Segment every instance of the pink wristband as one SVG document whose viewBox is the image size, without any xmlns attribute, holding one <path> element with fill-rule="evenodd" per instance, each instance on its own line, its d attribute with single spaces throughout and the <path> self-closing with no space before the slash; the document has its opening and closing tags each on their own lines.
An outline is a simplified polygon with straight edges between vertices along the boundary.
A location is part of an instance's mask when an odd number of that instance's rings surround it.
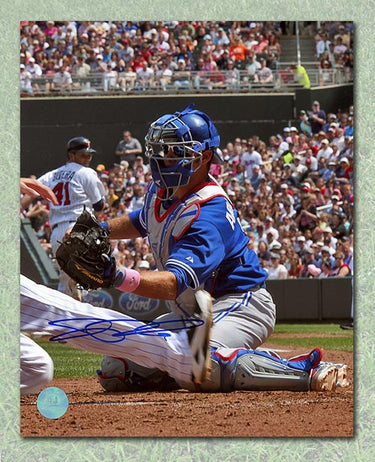
<svg viewBox="0 0 375 462">
<path fill-rule="evenodd" d="M 120 286 L 117 287 L 118 290 L 125 292 L 133 292 L 139 286 L 140 282 L 140 275 L 138 271 L 131 269 L 126 269 L 125 277 L 124 278 Z"/>
</svg>

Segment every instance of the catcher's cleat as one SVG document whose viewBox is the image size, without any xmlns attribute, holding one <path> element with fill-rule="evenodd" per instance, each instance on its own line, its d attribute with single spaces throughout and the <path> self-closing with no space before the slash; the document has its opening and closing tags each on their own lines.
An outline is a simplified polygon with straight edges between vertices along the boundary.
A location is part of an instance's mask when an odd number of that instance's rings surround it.
<svg viewBox="0 0 375 462">
<path fill-rule="evenodd" d="M 338 372 L 336 382 L 336 386 L 342 388 L 347 387 L 351 384 L 350 383 L 347 377 L 348 371 L 348 366 L 344 364 L 336 364 L 337 369 L 338 367 Z"/>
<path fill-rule="evenodd" d="M 197 385 L 205 381 L 209 374 L 211 361 L 210 354 L 210 349 L 209 345 L 211 328 L 213 324 L 212 317 L 212 302 L 210 294 L 203 290 L 198 290 L 195 294 L 197 304 L 195 309 L 194 316 L 200 322 L 192 327 L 188 331 L 188 336 L 191 349 L 193 363 L 192 366 L 192 380 Z"/>
<path fill-rule="evenodd" d="M 310 376 L 310 391 L 335 391 L 336 387 L 338 371 L 338 367 L 334 364 L 324 363 L 320 363 L 316 368 L 312 369 Z"/>
<path fill-rule="evenodd" d="M 329 365 L 333 365 L 337 367 L 338 371 L 336 381 L 336 387 L 342 388 L 349 387 L 350 383 L 348 377 L 348 366 L 345 364 L 338 364 L 325 362 L 320 364 Z"/>
</svg>

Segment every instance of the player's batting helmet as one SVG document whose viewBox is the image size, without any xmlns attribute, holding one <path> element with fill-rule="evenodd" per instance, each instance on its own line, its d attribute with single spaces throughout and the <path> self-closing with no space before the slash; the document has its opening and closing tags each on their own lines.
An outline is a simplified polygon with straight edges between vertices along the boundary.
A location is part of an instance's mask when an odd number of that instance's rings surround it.
<svg viewBox="0 0 375 462">
<path fill-rule="evenodd" d="M 152 123 L 145 138 L 146 154 L 150 160 L 150 165 L 153 179 L 158 187 L 166 190 L 165 200 L 173 197 L 178 187 L 188 184 L 191 176 L 200 166 L 199 162 L 193 167 L 192 162 L 196 159 L 201 160 L 203 151 L 212 150 L 217 161 L 222 162 L 222 155 L 219 149 L 220 137 L 217 130 L 208 115 L 198 110 L 193 109 L 194 105 L 190 104 L 184 111 L 164 115 Z M 163 161 L 171 148 L 179 159 L 177 163 L 169 167 Z"/>
<path fill-rule="evenodd" d="M 91 144 L 90 140 L 84 137 L 75 137 L 71 139 L 70 139 L 67 144 L 67 152 L 82 153 L 93 153 L 97 152 L 95 150 L 91 148 Z"/>
</svg>

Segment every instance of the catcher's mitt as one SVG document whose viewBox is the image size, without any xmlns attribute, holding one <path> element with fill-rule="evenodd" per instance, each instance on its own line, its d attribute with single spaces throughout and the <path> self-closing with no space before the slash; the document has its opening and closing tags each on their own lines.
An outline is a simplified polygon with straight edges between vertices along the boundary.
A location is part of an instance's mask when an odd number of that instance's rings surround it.
<svg viewBox="0 0 375 462">
<path fill-rule="evenodd" d="M 100 287 L 108 288 L 113 286 L 116 275 L 116 265 L 114 257 L 111 256 L 111 250 L 108 232 L 103 228 L 92 214 L 84 210 L 77 220 L 71 231 L 69 238 L 61 244 L 56 253 L 56 259 L 62 270 L 67 273 L 70 277 L 85 289 L 96 289 Z"/>
</svg>

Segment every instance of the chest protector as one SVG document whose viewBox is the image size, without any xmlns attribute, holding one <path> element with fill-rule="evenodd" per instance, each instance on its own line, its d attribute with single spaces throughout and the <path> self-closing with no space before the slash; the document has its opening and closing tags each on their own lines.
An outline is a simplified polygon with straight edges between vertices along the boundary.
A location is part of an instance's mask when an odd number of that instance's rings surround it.
<svg viewBox="0 0 375 462">
<path fill-rule="evenodd" d="M 200 213 L 200 204 L 206 202 L 215 197 L 220 196 L 225 197 L 232 208 L 232 204 L 221 187 L 215 183 L 207 183 L 204 187 L 182 200 L 176 202 L 167 210 L 163 209 L 162 202 L 154 192 L 152 186 L 149 193 L 145 196 L 144 214 L 140 216 L 146 221 L 143 224 L 148 232 L 148 238 L 158 270 L 163 271 L 167 262 L 172 249 L 174 245 L 185 233 L 191 225 L 198 217 Z M 198 286 L 198 282 L 195 287 L 186 289 L 175 301 L 168 300 L 167 303 L 171 310 L 181 315 L 190 315 L 194 312 L 195 306 L 195 301 L 194 292 L 202 287 L 202 285 Z"/>
</svg>

